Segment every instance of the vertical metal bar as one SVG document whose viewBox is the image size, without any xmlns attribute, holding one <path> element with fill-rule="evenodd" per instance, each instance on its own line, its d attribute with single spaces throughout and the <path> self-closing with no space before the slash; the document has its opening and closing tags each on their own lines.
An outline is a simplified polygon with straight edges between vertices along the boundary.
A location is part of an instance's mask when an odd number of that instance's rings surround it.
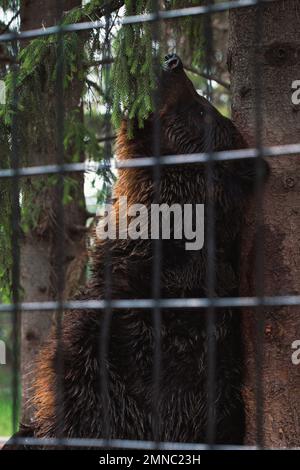
<svg viewBox="0 0 300 470">
<path fill-rule="evenodd" d="M 103 321 L 101 327 L 99 338 L 99 348 L 100 380 L 100 394 L 102 402 L 103 418 L 103 438 L 107 439 L 111 438 L 111 425 L 110 418 L 108 378 L 107 369 L 108 350 L 110 326 L 113 314 L 111 305 L 112 295 L 112 272 L 111 241 L 108 237 L 107 242 L 107 248 L 104 262 L 105 262 L 104 280 L 105 286 L 105 299 L 107 303 L 106 307 L 103 312 Z M 105 103 L 106 108 L 105 119 L 105 137 L 109 136 L 110 130 L 110 118 L 111 114 L 110 99 L 110 89 L 109 85 L 110 81 L 110 66 L 109 61 L 111 53 L 110 40 L 110 32 L 111 18 L 108 12 L 105 17 L 105 35 L 103 55 L 103 66 L 102 73 Z M 112 154 L 110 141 L 106 139 L 104 150 L 105 165 L 108 171 L 111 164 L 111 158 Z M 106 197 L 106 202 L 110 202 L 111 194 L 108 190 Z"/>
<path fill-rule="evenodd" d="M 159 305 L 159 301 L 161 296 L 161 272 L 162 242 L 161 244 L 160 234 L 157 240 L 152 240 L 153 246 L 152 285 L 152 294 L 155 304 L 152 315 L 153 319 L 154 339 L 153 372 L 153 384 L 152 407 L 153 420 L 152 427 L 153 437 L 154 441 L 158 443 L 161 437 L 160 408 L 161 367 L 161 310 Z M 159 114 L 160 98 L 160 84 L 154 94 L 154 107 L 153 148 L 153 154 L 155 161 L 153 168 L 153 186 L 154 192 L 153 203 L 159 204 L 160 200 L 161 171 L 160 158 L 160 149 L 161 127 Z M 153 0 L 153 12 L 156 17 L 153 24 L 152 37 L 155 45 L 154 68 L 158 78 L 160 74 L 160 31 L 159 8 L 159 0 Z"/>
<path fill-rule="evenodd" d="M 255 144 L 258 154 L 256 165 L 255 198 L 256 228 L 255 237 L 255 245 L 256 249 L 255 258 L 255 294 L 259 300 L 259 305 L 257 308 L 255 355 L 256 377 L 256 435 L 257 445 L 262 448 L 264 447 L 264 436 L 263 425 L 264 415 L 263 366 L 263 361 L 264 349 L 263 345 L 264 339 L 264 321 L 265 309 L 262 303 L 262 299 L 264 295 L 264 242 L 263 219 L 263 186 L 264 182 L 263 167 L 262 144 L 263 119 L 262 114 L 262 69 L 259 57 L 259 52 L 262 40 L 262 29 L 263 25 L 262 12 L 263 5 L 261 0 L 257 0 L 257 4 L 255 14 L 255 39 L 256 43 L 254 48 L 253 65 L 255 85 Z"/>
<path fill-rule="evenodd" d="M 55 270 L 56 282 L 56 295 L 59 306 L 55 314 L 55 320 L 57 347 L 57 351 L 55 359 L 55 367 L 57 380 L 55 393 L 56 423 L 56 428 L 57 436 L 63 445 L 64 429 L 64 369 L 62 335 L 63 307 L 62 303 L 64 294 L 65 284 L 65 234 L 64 211 L 64 171 L 59 171 L 55 197 L 56 225 Z M 57 35 L 57 58 L 56 81 L 56 126 L 57 144 L 56 162 L 59 166 L 64 164 L 64 116 L 65 112 L 64 107 L 64 39 L 63 30 L 61 29 Z M 57 19 L 61 28 L 62 14 L 61 2 L 57 0 Z"/>
<path fill-rule="evenodd" d="M 19 302 L 20 288 L 20 248 L 19 244 L 20 240 L 20 184 L 19 177 L 17 174 L 12 177 L 11 184 L 12 208 L 11 214 L 12 234 L 12 291 L 13 313 L 12 345 L 13 347 L 12 370 L 12 424 L 13 432 L 16 432 L 18 425 L 19 403 L 19 389 L 20 383 L 19 379 L 20 357 L 19 358 L 20 350 L 19 344 L 20 334 L 20 317 L 21 313 L 18 306 Z M 11 165 L 12 169 L 16 170 L 20 167 L 19 130 L 19 118 L 18 111 L 19 99 L 17 85 L 17 81 L 18 67 L 17 62 L 18 46 L 16 40 L 12 42 L 13 55 L 15 62 L 12 67 L 13 79 L 12 116 L 11 139 L 12 139 L 11 156 Z"/>
<path fill-rule="evenodd" d="M 209 129 L 205 127 L 205 143 L 209 158 L 206 167 L 206 228 L 207 258 L 206 262 L 207 266 L 206 278 L 207 292 L 208 298 L 211 299 L 215 296 L 215 221 L 214 195 L 214 186 L 213 173 L 215 164 L 212 158 L 213 146 Z M 215 325 L 216 321 L 215 314 L 215 308 L 211 306 L 207 309 L 206 318 L 207 348 L 207 403 L 208 407 L 207 416 L 206 442 L 211 446 L 215 443 L 216 427 L 216 409 L 215 405 L 216 391 L 216 346 Z M 213 41 L 212 32 L 211 15 L 207 14 L 204 18 L 205 58 L 207 72 L 209 75 L 211 71 L 213 52 Z M 212 90 L 208 82 L 208 98 L 212 97 Z M 209 0 L 208 5 L 214 4 L 214 0 Z"/>
</svg>

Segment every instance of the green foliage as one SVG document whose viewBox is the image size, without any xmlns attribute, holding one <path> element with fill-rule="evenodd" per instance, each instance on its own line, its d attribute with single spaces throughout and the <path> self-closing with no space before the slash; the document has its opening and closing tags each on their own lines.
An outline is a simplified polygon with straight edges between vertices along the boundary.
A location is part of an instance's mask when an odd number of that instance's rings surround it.
<svg viewBox="0 0 300 470">
<path fill-rule="evenodd" d="M 18 56 L 19 68 L 16 78 L 12 70 L 6 77 L 6 104 L 0 108 L 0 120 L 5 131 L 0 133 L 4 141 L 1 145 L 3 156 L 1 160 L 1 167 L 10 166 L 10 129 L 15 111 L 13 106 L 14 96 L 14 83 L 18 97 L 18 137 L 22 150 L 20 154 L 20 165 L 26 165 L 36 160 L 36 164 L 41 164 L 41 155 L 44 159 L 43 163 L 51 163 L 51 153 L 55 155 L 56 136 L 57 132 L 56 126 L 57 106 L 55 95 L 58 55 L 58 47 L 56 38 L 52 36 L 46 39 L 36 39 L 30 42 L 27 47 L 21 50 Z M 25 234 L 38 224 L 40 213 L 46 210 L 48 188 L 56 184 L 55 177 L 29 178 L 20 179 L 20 188 L 22 197 L 21 212 L 22 229 Z M 8 300 L 10 281 L 9 276 L 11 263 L 9 246 L 11 238 L 10 219 L 11 206 L 9 202 L 10 194 L 9 181 L 5 182 L 1 181 L 0 198 L 5 200 L 0 207 L 1 231 L 0 248 L 0 298 Z M 65 37 L 64 46 L 65 62 L 64 87 L 66 96 L 74 79 L 83 80 L 84 76 L 83 70 L 78 67 L 79 61 L 79 40 L 77 34 L 71 34 Z M 64 203 L 70 202 L 74 185 L 71 178 L 65 178 Z M 70 161 L 78 161 L 78 138 L 74 146 L 74 152 L 71 156 Z M 36 204 L 36 196 L 45 194 L 45 206 Z M 71 142 L 69 127 L 66 137 L 66 151 L 69 155 L 68 143 Z M 77 122 L 74 118 L 74 127 Z M 49 150 L 49 145 L 54 147 Z M 83 135 L 83 129 L 79 136 Z"/>
<path fill-rule="evenodd" d="M 153 109 L 153 92 L 156 82 L 154 60 L 153 34 L 149 23 L 126 25 L 121 28 L 114 45 L 115 56 L 116 55 L 112 73 L 113 93 L 113 111 L 112 116 L 113 122 L 117 128 L 120 123 L 124 110 L 128 111 L 128 116 L 130 120 L 136 118 L 140 127 L 142 127 L 144 121 Z M 149 13 L 151 10 L 152 0 L 141 0 L 134 2 L 131 0 L 125 0 L 125 15 L 140 14 Z"/>
<path fill-rule="evenodd" d="M 40 164 L 43 156 L 43 163 L 49 163 L 49 151 L 55 154 L 55 148 L 57 136 L 56 120 L 57 116 L 56 88 L 59 47 L 56 35 L 32 40 L 18 54 L 18 70 L 14 69 L 5 75 L 6 93 L 6 104 L 0 107 L 0 168 L 10 168 L 11 140 L 10 133 L 14 112 L 14 86 L 18 97 L 18 137 L 22 147 L 20 165 L 32 164 L 33 160 L 32 151 L 36 153 L 36 164 Z M 103 157 L 103 149 L 98 141 L 96 129 L 90 129 L 85 125 L 80 110 L 66 114 L 64 134 L 64 145 L 68 162 L 78 162 L 83 155 L 89 159 L 100 161 Z M 0 302 L 9 302 L 11 261 L 11 227 L 10 180 L 0 179 Z M 87 74 L 86 62 L 87 58 L 85 49 L 82 45 L 83 38 L 75 33 L 64 35 L 63 46 L 64 68 L 64 92 L 66 100 L 73 92 L 72 85 L 75 80 L 82 85 L 81 94 L 85 92 L 84 84 Z M 56 185 L 57 179 L 54 175 L 40 178 L 20 179 L 22 200 L 21 209 L 22 231 L 26 233 L 37 226 L 40 215 L 46 208 L 36 204 L 36 195 L 45 194 L 46 201 L 48 189 Z M 68 13 L 62 23 L 91 20 L 92 8 L 98 9 L 104 1 L 93 1 L 88 4 L 88 8 L 75 9 Z M 64 180 L 64 204 L 70 203 L 76 191 L 76 179 L 66 176 Z M 84 40 L 88 42 L 91 35 L 87 34 Z M 53 148 L 49 150 L 49 142 Z"/>
<path fill-rule="evenodd" d="M 7 366 L 2 365 L 0 369 L 0 381 L 1 385 L 0 390 L 0 436 L 9 436 L 13 433 L 12 420 L 12 401 L 11 384 L 12 376 L 11 369 Z"/>
<path fill-rule="evenodd" d="M 73 161 L 76 162 L 80 161 L 80 157 L 84 154 L 87 160 L 101 161 L 104 157 L 104 151 L 103 146 L 101 146 L 95 130 L 88 127 L 78 116 L 79 110 L 75 110 L 66 118 L 65 125 L 64 147 L 67 149 L 72 149 L 72 153 Z"/>
<path fill-rule="evenodd" d="M 10 257 L 11 239 L 11 226 L 10 215 L 11 202 L 10 198 L 11 190 L 11 180 L 2 178 L 0 181 L 0 302 L 8 301 L 9 295 L 10 275 L 11 261 Z M 8 129 L 0 118 L 0 160 L 2 168 L 9 168 L 9 146 L 8 144 L 9 136 Z"/>
</svg>

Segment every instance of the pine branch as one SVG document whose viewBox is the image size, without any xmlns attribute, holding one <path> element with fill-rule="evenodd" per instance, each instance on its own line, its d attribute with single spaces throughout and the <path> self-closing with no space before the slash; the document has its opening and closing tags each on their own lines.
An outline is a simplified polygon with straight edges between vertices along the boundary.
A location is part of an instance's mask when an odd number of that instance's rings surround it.
<svg viewBox="0 0 300 470">
<path fill-rule="evenodd" d="M 86 81 L 87 85 L 90 87 L 95 89 L 100 95 L 104 95 L 104 93 L 102 89 L 99 85 L 100 84 L 98 84 L 90 79 L 87 78 Z"/>
<path fill-rule="evenodd" d="M 228 90 L 230 90 L 230 84 L 217 77 L 214 75 L 208 74 L 199 70 L 196 68 L 189 65 L 184 65 L 184 68 L 188 71 L 192 73 L 200 76 L 206 79 L 207 80 L 212 80 L 214 81 L 223 87 Z"/>
</svg>

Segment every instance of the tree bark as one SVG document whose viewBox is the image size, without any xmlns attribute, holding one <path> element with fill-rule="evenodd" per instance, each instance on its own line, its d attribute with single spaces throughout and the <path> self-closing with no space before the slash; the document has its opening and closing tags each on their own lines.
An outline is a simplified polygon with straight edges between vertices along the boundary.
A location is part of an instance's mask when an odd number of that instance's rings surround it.
<svg viewBox="0 0 300 470">
<path fill-rule="evenodd" d="M 292 82 L 300 78 L 299 59 L 300 39 L 300 6 L 298 0 L 281 0 L 262 7 L 262 35 L 260 45 L 256 36 L 255 20 L 257 8 L 245 8 L 230 12 L 230 28 L 228 62 L 231 74 L 233 119 L 247 139 L 250 146 L 255 146 L 255 88 L 259 81 L 262 87 L 261 106 L 263 125 L 261 129 L 262 144 L 266 146 L 298 143 L 300 134 L 300 107 L 292 104 Z M 300 445 L 300 366 L 293 365 L 291 359 L 292 352 L 291 345 L 300 336 L 300 307 L 264 307 L 263 360 L 261 364 L 263 395 L 263 420 L 264 445 L 268 447 L 291 447 Z M 263 215 L 264 249 L 264 294 L 272 296 L 300 293 L 300 255 L 299 244 L 300 222 L 300 162 L 299 155 L 277 157 L 270 159 L 271 173 L 264 190 Z M 256 326 L 258 312 L 254 309 L 244 309 L 243 314 L 243 335 L 245 346 L 245 364 L 244 397 L 246 409 L 246 443 L 251 445 L 257 443 L 256 412 L 256 366 L 255 353 L 257 345 Z M 242 245 L 241 280 L 241 295 L 255 295 L 255 205 L 253 200 L 247 211 L 245 228 Z M 259 62 L 260 75 L 258 82 L 255 76 Z"/>
<path fill-rule="evenodd" d="M 64 296 L 70 298 L 83 279 L 87 258 L 85 238 L 85 232 L 76 228 L 85 226 L 86 218 L 83 186 L 84 182 L 84 174 L 68 175 L 77 183 L 72 202 L 67 205 L 64 210 L 65 218 L 64 228 L 65 232 L 65 258 L 61 260 L 56 260 L 57 246 L 57 196 L 55 187 L 47 187 L 47 178 L 45 178 L 45 187 L 41 193 L 36 195 L 35 204 L 42 208 L 37 225 L 30 232 L 25 234 L 21 242 L 21 284 L 24 302 L 48 301 L 56 299 L 58 288 L 56 280 L 56 271 L 59 264 L 64 269 L 66 276 Z M 54 312 L 37 311 L 22 313 L 21 337 L 22 408 L 22 422 L 29 423 L 32 417 L 32 408 L 30 404 L 34 374 L 34 362 L 42 344 L 46 339 L 52 324 Z M 30 150 L 27 161 L 28 166 L 57 163 L 57 151 L 56 96 L 44 90 L 42 101 L 45 105 L 41 111 L 41 126 L 45 126 L 46 151 L 41 153 L 41 144 L 36 138 L 27 144 Z M 80 5 L 82 0 L 69 0 L 58 2 L 51 0 L 22 0 L 21 5 L 21 30 L 27 30 L 55 25 L 63 12 Z M 72 84 L 71 91 L 66 91 L 63 105 L 66 114 L 77 108 L 82 113 L 80 101 L 83 86 L 82 82 L 76 79 Z M 26 191 L 31 192 L 33 179 L 27 179 L 23 197 L 26 198 Z M 65 161 L 71 161 L 72 155 L 65 154 Z M 24 48 L 29 43 L 21 43 Z"/>
</svg>

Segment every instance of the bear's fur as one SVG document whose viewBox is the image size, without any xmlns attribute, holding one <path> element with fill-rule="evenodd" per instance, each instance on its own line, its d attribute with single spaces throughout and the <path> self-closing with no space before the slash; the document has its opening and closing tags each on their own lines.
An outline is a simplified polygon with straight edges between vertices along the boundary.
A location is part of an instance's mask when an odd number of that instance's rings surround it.
<svg viewBox="0 0 300 470">
<path fill-rule="evenodd" d="M 106 313 L 101 310 L 74 310 L 65 312 L 62 322 L 61 345 L 62 351 L 58 357 L 55 332 L 42 352 L 37 369 L 34 402 L 36 411 L 30 435 L 37 437 L 111 438 L 148 440 L 154 437 L 164 441 L 187 442 L 205 442 L 207 427 L 207 375 L 208 365 L 205 309 L 161 309 L 161 368 L 156 433 L 153 416 L 153 369 L 155 337 L 152 310 L 130 308 Z M 209 192 L 215 206 L 215 296 L 230 297 L 239 295 L 238 248 L 244 207 L 253 187 L 255 164 L 253 160 L 219 161 L 213 165 L 212 185 L 207 189 L 206 164 L 165 165 L 161 167 L 159 202 L 168 204 L 207 203 Z M 247 146 L 232 121 L 222 116 L 206 99 L 198 95 L 185 73 L 178 56 L 167 56 L 161 79 L 161 105 L 159 109 L 162 155 L 238 149 Z M 80 296 L 80 300 L 105 299 L 107 260 L 111 263 L 112 281 L 109 289 L 112 299 L 140 299 L 153 297 L 152 268 L 154 249 L 152 240 L 99 240 L 95 237 L 92 260 L 92 278 Z M 218 308 L 216 312 L 215 336 L 216 340 L 216 443 L 241 444 L 243 436 L 243 407 L 240 390 L 241 380 L 241 340 L 238 309 Z M 201 251 L 187 251 L 184 246 L 185 240 L 162 240 L 161 291 L 162 298 L 199 298 L 207 296 L 207 239 Z M 116 207 L 121 196 L 127 195 L 129 205 L 139 203 L 149 206 L 155 199 L 152 167 L 121 169 L 114 193 Z M 142 129 L 135 129 L 133 139 L 128 138 L 126 121 L 122 123 L 117 142 L 117 155 L 120 160 L 154 155 L 153 134 L 155 116 L 151 115 Z M 105 321 L 110 330 L 104 371 L 108 382 L 107 395 L 101 384 L 100 371 L 101 336 Z M 58 381 L 57 363 L 63 377 Z M 59 384 L 63 389 L 56 399 Z"/>
</svg>

